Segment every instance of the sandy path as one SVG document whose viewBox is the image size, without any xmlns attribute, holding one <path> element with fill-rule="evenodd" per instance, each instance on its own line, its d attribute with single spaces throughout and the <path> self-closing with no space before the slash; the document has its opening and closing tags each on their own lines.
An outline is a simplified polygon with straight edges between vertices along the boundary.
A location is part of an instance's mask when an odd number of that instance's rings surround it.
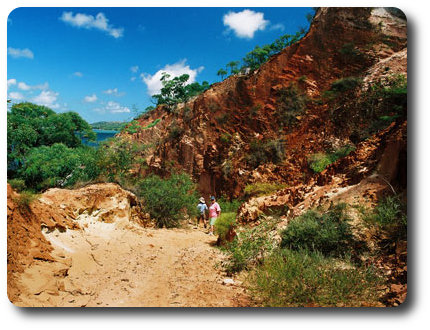
<svg viewBox="0 0 430 330">
<path fill-rule="evenodd" d="M 62 261 L 53 263 L 42 261 L 38 261 L 23 273 L 20 280 L 22 287 L 21 302 L 17 305 L 30 306 L 71 306 L 104 307 L 109 306 L 128 307 L 154 306 L 179 307 L 197 306 L 218 307 L 245 306 L 248 299 L 238 281 L 231 285 L 224 285 L 223 280 L 228 277 L 216 266 L 223 258 L 222 253 L 213 245 L 217 239 L 197 229 L 145 229 L 132 224 L 102 223 L 84 214 L 78 221 L 84 230 L 71 230 L 61 233 L 56 230 L 45 234 L 55 248 L 54 254 Z"/>
</svg>

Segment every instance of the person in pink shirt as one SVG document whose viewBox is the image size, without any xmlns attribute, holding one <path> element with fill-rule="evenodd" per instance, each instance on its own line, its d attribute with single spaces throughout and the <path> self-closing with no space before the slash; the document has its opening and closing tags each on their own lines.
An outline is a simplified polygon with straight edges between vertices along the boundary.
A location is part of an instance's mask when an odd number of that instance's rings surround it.
<svg viewBox="0 0 430 330">
<path fill-rule="evenodd" d="M 216 219 L 220 216 L 221 210 L 221 209 L 214 196 L 211 196 L 211 205 L 209 208 L 210 228 L 210 230 L 209 235 L 213 235 L 214 230 L 214 226 L 216 222 Z"/>
</svg>

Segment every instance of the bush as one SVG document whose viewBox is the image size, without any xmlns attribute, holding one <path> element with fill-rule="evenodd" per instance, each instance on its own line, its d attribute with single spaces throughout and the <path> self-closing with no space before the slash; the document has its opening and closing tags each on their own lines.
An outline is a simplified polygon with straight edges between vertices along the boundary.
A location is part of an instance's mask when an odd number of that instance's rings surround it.
<svg viewBox="0 0 430 330">
<path fill-rule="evenodd" d="M 368 267 L 354 267 L 351 263 L 342 261 L 342 267 L 336 266 L 341 261 L 325 258 L 319 252 L 310 252 L 303 250 L 295 251 L 285 250 L 276 250 L 264 261 L 263 265 L 258 267 L 251 273 L 249 280 L 251 292 L 264 306 L 281 307 L 326 306 L 360 306 L 364 301 L 368 305 L 378 305 L 378 288 L 382 282 L 373 269 Z"/>
<path fill-rule="evenodd" d="M 170 178 L 163 179 L 155 175 L 151 175 L 146 178 L 139 184 L 138 191 L 138 195 L 143 199 L 142 202 L 146 210 L 150 214 L 151 218 L 155 219 L 158 227 L 165 227 L 169 228 L 179 226 L 181 220 L 185 215 L 192 216 L 197 216 L 196 202 L 198 198 L 195 185 L 187 174 L 172 174 Z"/>
<path fill-rule="evenodd" d="M 221 197 L 217 200 L 217 201 L 221 208 L 222 212 L 232 213 L 236 213 L 242 202 L 243 201 L 235 199 L 229 200 L 225 199 L 227 198 Z"/>
<path fill-rule="evenodd" d="M 19 192 L 25 190 L 26 188 L 25 180 L 21 179 L 10 179 L 12 180 L 8 180 L 8 182 L 15 191 Z"/>
<path fill-rule="evenodd" d="M 353 237 L 349 223 L 350 219 L 346 216 L 345 205 L 340 204 L 326 212 L 321 213 L 315 210 L 308 211 L 302 215 L 291 220 L 286 229 L 282 231 L 281 235 L 282 239 L 281 243 L 281 247 L 296 250 L 306 249 L 310 251 L 317 251 L 325 255 L 330 255 L 341 256 L 351 250 L 353 241 Z"/>
<path fill-rule="evenodd" d="M 236 220 L 236 213 L 234 212 L 222 212 L 220 216 L 221 217 L 218 217 L 215 224 L 215 228 L 217 233 L 222 241 L 224 241 L 226 236 L 231 228 L 234 227 Z"/>
<path fill-rule="evenodd" d="M 265 255 L 269 254 L 276 246 L 276 244 L 270 235 L 270 231 L 274 230 L 276 223 L 275 219 L 271 221 L 266 221 L 256 227 L 244 230 L 243 232 L 240 232 L 236 238 L 226 246 L 226 251 L 229 259 L 225 262 L 224 266 L 228 274 L 230 274 L 247 269 L 261 261 Z"/>
<path fill-rule="evenodd" d="M 407 239 L 407 207 L 406 203 L 401 200 L 400 196 L 396 195 L 397 196 L 389 196 L 381 200 L 373 210 L 365 214 L 364 220 L 369 224 L 377 225 L 381 229 L 386 231 L 391 234 L 393 239 Z"/>
<path fill-rule="evenodd" d="M 262 164 L 271 162 L 275 164 L 281 163 L 285 156 L 285 151 L 284 144 L 282 140 L 275 140 L 261 141 L 255 140 L 250 143 L 250 147 L 249 154 L 245 158 L 249 165 L 255 168 Z"/>
<path fill-rule="evenodd" d="M 272 183 L 264 183 L 258 182 L 260 183 L 255 183 L 246 185 L 244 192 L 247 197 L 257 197 L 262 196 L 269 195 L 273 193 L 286 187 L 288 186 L 284 184 Z"/>
<path fill-rule="evenodd" d="M 305 112 L 306 108 L 305 108 L 307 100 L 306 96 L 300 94 L 298 88 L 296 84 L 291 84 L 290 86 L 279 91 L 279 94 L 277 102 L 278 105 L 277 110 L 277 115 L 281 124 L 281 125 L 288 126 L 294 125 L 297 121 L 297 117 L 301 115 Z"/>
<path fill-rule="evenodd" d="M 333 163 L 339 159 L 347 156 L 351 152 L 356 148 L 351 145 L 346 145 L 338 149 L 331 153 L 323 154 L 325 153 L 319 153 L 309 156 L 308 161 L 309 166 L 315 173 L 319 173 L 323 171 L 327 166 Z"/>
<path fill-rule="evenodd" d="M 17 198 L 14 198 L 14 202 L 17 204 L 18 208 L 22 211 L 30 211 L 30 206 L 39 196 L 32 191 L 22 191 Z"/>
<path fill-rule="evenodd" d="M 337 92 L 345 92 L 352 89 L 356 88 L 357 86 L 361 84 L 362 80 L 360 78 L 356 77 L 347 77 L 334 81 L 331 85 L 331 90 Z"/>
</svg>

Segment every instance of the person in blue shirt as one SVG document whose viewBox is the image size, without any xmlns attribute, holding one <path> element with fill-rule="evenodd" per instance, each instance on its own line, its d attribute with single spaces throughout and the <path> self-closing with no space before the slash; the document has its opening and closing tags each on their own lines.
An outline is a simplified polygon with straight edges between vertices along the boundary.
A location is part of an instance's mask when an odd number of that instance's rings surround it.
<svg viewBox="0 0 430 330">
<path fill-rule="evenodd" d="M 204 226 L 205 229 L 207 226 L 206 213 L 208 210 L 208 208 L 203 197 L 202 196 L 199 200 L 199 205 L 198 203 L 197 207 L 199 214 L 197 218 L 197 222 L 196 225 L 197 229 L 199 227 L 199 223 L 203 220 Z"/>
</svg>

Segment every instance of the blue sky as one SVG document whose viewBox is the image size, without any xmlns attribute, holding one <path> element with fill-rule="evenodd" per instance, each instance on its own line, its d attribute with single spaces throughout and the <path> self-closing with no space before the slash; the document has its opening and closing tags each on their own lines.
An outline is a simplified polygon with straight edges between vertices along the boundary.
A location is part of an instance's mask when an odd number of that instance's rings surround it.
<svg viewBox="0 0 430 330">
<path fill-rule="evenodd" d="M 88 122 L 120 120 L 129 120 L 135 116 L 134 107 L 141 111 L 151 104 L 150 95 L 159 89 L 159 78 L 164 70 L 178 76 L 183 73 L 190 73 L 190 80 L 201 82 L 205 80 L 211 83 L 218 81 L 217 71 L 233 60 L 239 60 L 257 45 L 267 44 L 286 33 L 294 34 L 300 26 L 307 28 L 309 24 L 304 15 L 313 12 L 311 8 L 17 8 L 8 17 L 8 98 L 15 102 L 28 101 L 48 106 L 58 112 L 73 110 L 80 113 Z"/>
</svg>

